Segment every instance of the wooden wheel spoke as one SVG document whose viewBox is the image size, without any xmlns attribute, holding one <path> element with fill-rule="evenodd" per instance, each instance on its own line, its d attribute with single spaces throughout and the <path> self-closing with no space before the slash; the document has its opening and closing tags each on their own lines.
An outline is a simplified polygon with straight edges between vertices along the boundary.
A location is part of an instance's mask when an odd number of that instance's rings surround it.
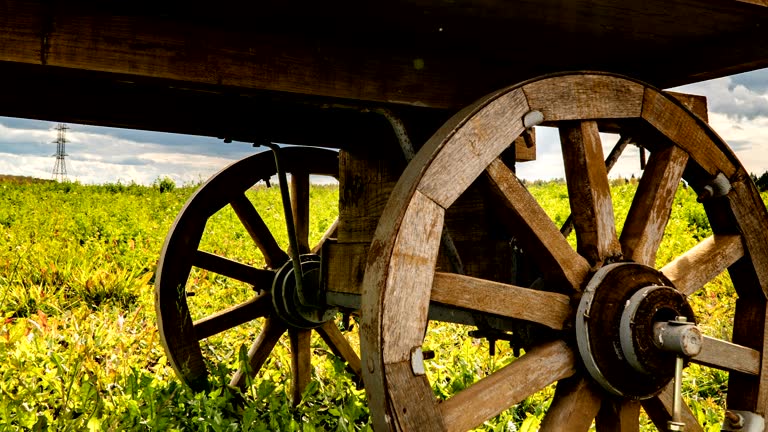
<svg viewBox="0 0 768 432">
<path fill-rule="evenodd" d="M 542 389 L 553 382 L 573 375 L 575 371 L 575 355 L 563 341 L 555 341 L 536 347 L 517 360 L 470 386 L 439 405 L 446 426 L 452 431 L 464 431 L 476 426 L 498 414 L 528 396 Z"/>
<path fill-rule="evenodd" d="M 219 256 L 198 250 L 195 253 L 192 260 L 192 265 L 207 270 L 250 284 L 260 291 L 269 289 L 273 283 L 275 272 L 270 270 L 259 269 Z"/>
<path fill-rule="evenodd" d="M 310 199 L 310 187 L 309 174 L 305 172 L 291 172 L 290 186 L 291 206 L 293 214 L 293 219 L 299 246 L 299 253 L 304 254 L 310 252 L 309 243 L 309 221 Z"/>
<path fill-rule="evenodd" d="M 654 267 L 656 254 L 662 239 L 671 211 L 673 201 L 685 167 L 689 158 L 686 152 L 673 145 L 662 150 L 653 153 L 646 167 L 629 211 L 620 239 L 624 257 Z"/>
<path fill-rule="evenodd" d="M 358 377 L 362 377 L 362 369 L 360 357 L 357 354 L 346 338 L 341 332 L 334 321 L 328 321 L 316 329 L 319 334 L 335 355 L 346 361 L 351 371 Z"/>
<path fill-rule="evenodd" d="M 291 350 L 292 393 L 292 399 L 294 406 L 298 405 L 301 401 L 301 397 L 303 392 L 311 380 L 311 351 L 310 342 L 311 330 L 299 330 L 289 329 L 289 333 Z"/>
<path fill-rule="evenodd" d="M 540 426 L 540 431 L 588 431 L 601 405 L 601 393 L 595 389 L 590 381 L 581 376 L 574 376 L 559 381 L 555 393 L 554 398 Z"/>
<path fill-rule="evenodd" d="M 638 401 L 626 399 L 621 399 L 605 398 L 595 420 L 595 424 L 597 432 L 635 432 L 639 431 L 639 417 L 641 405 Z"/>
<path fill-rule="evenodd" d="M 491 183 L 491 187 L 500 197 L 501 222 L 505 224 L 508 230 L 517 236 L 526 251 L 542 263 L 542 268 L 548 268 L 547 277 L 554 277 L 578 290 L 589 271 L 590 267 L 586 260 L 573 250 L 549 217 L 511 171 L 501 160 L 497 159 L 489 165 L 486 171 Z"/>
<path fill-rule="evenodd" d="M 287 328 L 279 319 L 273 318 L 266 318 L 261 332 L 249 350 L 248 354 L 250 373 L 251 377 L 255 376 L 266 361 L 269 355 L 280 338 Z M 231 386 L 236 386 L 242 389 L 246 386 L 246 375 L 243 369 L 240 367 L 233 377 L 230 383 Z"/>
<path fill-rule="evenodd" d="M 642 401 L 642 406 L 656 427 L 660 430 L 666 430 L 668 421 L 672 419 L 673 401 L 673 389 L 674 383 L 670 382 L 657 396 Z M 682 420 L 686 425 L 686 432 L 704 432 L 698 421 L 686 403 L 682 403 Z"/>
<path fill-rule="evenodd" d="M 245 302 L 226 309 L 194 322 L 194 329 L 197 340 L 201 340 L 250 321 L 257 318 L 265 317 L 271 312 L 272 308 L 270 296 L 266 294 L 262 294 L 251 299 Z"/>
<path fill-rule="evenodd" d="M 322 251 L 323 246 L 328 239 L 333 238 L 337 235 L 339 220 L 340 219 L 336 218 L 333 223 L 329 226 L 317 244 L 309 251 L 313 254 L 318 254 Z"/>
<path fill-rule="evenodd" d="M 622 135 L 606 158 L 605 161 L 606 172 L 609 173 L 621 155 L 628 144 L 632 141 L 632 137 Z M 560 231 L 565 237 L 569 236 L 573 228 L 573 215 L 570 214 L 560 229 Z"/>
<path fill-rule="evenodd" d="M 257 246 L 263 253 L 266 264 L 271 268 L 278 268 L 288 260 L 288 256 L 280 247 L 259 214 L 245 195 L 241 194 L 236 197 L 230 204 L 238 217 Z"/>
<path fill-rule="evenodd" d="M 605 259 L 622 254 L 617 240 L 611 196 L 597 123 L 593 121 L 581 121 L 579 122 L 563 122 L 560 126 L 560 133 L 571 211 L 577 236 L 577 249 L 592 265 L 602 263 Z"/>
<path fill-rule="evenodd" d="M 692 362 L 730 372 L 738 372 L 751 375 L 757 375 L 760 373 L 761 361 L 761 356 L 759 351 L 748 347 L 705 336 L 701 353 L 691 359 Z"/>
<path fill-rule="evenodd" d="M 744 256 L 744 249 L 740 235 L 720 235 L 716 234 L 706 239 L 662 268 L 661 272 L 668 277 L 675 287 L 685 295 L 690 295 L 702 287 Z"/>
<path fill-rule="evenodd" d="M 569 296 L 560 294 L 541 291 L 450 273 L 437 272 L 434 277 L 431 295 L 431 301 L 485 313 L 535 322 L 554 329 L 562 329 L 571 312 Z"/>
</svg>

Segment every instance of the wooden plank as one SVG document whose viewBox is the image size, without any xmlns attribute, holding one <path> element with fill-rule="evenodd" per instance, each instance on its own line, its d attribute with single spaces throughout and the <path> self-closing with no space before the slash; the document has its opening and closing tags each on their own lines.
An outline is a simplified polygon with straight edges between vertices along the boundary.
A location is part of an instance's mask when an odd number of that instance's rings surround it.
<svg viewBox="0 0 768 432">
<path fill-rule="evenodd" d="M 368 251 L 370 243 L 328 243 L 327 247 L 323 251 L 324 255 L 323 260 L 323 264 L 327 268 L 326 272 L 327 276 L 325 281 L 326 289 L 333 292 L 340 292 L 354 294 L 360 294 L 365 270 Z"/>
<path fill-rule="evenodd" d="M 249 350 L 248 354 L 249 364 L 251 371 L 250 375 L 255 376 L 268 358 L 274 347 L 282 335 L 287 329 L 286 325 L 276 318 L 267 318 L 260 333 Z M 238 368 L 230 383 L 231 386 L 244 389 L 247 383 L 247 376 L 245 372 L 242 368 Z"/>
<path fill-rule="evenodd" d="M 643 100 L 643 86 L 638 83 L 621 78 L 606 75 L 590 74 L 581 74 L 565 77 L 556 77 L 539 80 L 522 86 L 531 110 L 540 110 L 543 114 L 546 122 L 569 120 L 596 119 L 607 118 L 613 119 L 639 117 Z"/>
<path fill-rule="evenodd" d="M 440 404 L 439 407 L 449 431 L 465 431 L 477 426 L 530 395 L 542 389 L 553 382 L 569 377 L 575 373 L 575 355 L 564 341 L 555 341 L 534 348 L 518 359 L 501 369 L 484 378 Z"/>
<path fill-rule="evenodd" d="M 756 375 L 760 373 L 761 367 L 761 352 L 750 348 L 725 341 L 705 336 L 701 352 L 695 357 L 691 359 L 692 362 L 706 366 L 712 367 L 731 372 L 739 372 L 752 375 Z"/>
<path fill-rule="evenodd" d="M 387 157 L 347 151 L 340 151 L 339 158 L 339 194 L 341 203 L 339 209 L 339 233 L 337 238 L 340 243 L 370 243 L 373 237 L 380 218 L 389 197 L 404 167 L 404 162 L 399 161 L 397 157 Z"/>
<path fill-rule="evenodd" d="M 393 408 L 392 412 L 396 423 L 392 428 L 384 430 L 404 431 L 444 432 L 451 429 L 451 425 L 444 421 L 426 375 L 414 375 L 411 360 L 387 365 L 387 385 Z"/>
<path fill-rule="evenodd" d="M 335 355 L 347 362 L 349 368 L 357 377 L 362 377 L 362 366 L 361 361 L 354 349 L 346 338 L 341 332 L 334 321 L 328 321 L 316 329 L 318 333 Z"/>
<path fill-rule="evenodd" d="M 557 330 L 562 329 L 565 322 L 570 316 L 571 310 L 569 297 L 561 294 L 541 291 L 450 273 L 437 272 L 434 278 L 430 300 L 444 304 L 486 313 L 535 322 Z"/>
<path fill-rule="evenodd" d="M 597 123 L 593 121 L 580 121 L 578 122 L 562 122 L 559 127 L 570 205 L 577 237 L 577 251 L 593 265 L 600 265 L 607 259 L 619 256 L 621 252 L 616 233 L 612 201 Z"/>
<path fill-rule="evenodd" d="M 311 380 L 311 369 L 312 371 L 310 341 L 311 331 L 300 329 L 288 329 L 290 341 L 291 353 L 291 369 L 292 381 L 291 386 L 292 402 L 295 407 L 301 402 L 302 393 Z"/>
<path fill-rule="evenodd" d="M 530 132 L 530 137 L 534 145 L 529 148 L 523 135 L 514 140 L 515 154 L 515 158 L 516 162 L 525 162 L 532 161 L 536 160 L 536 131 L 533 127 Z"/>
<path fill-rule="evenodd" d="M 444 145 L 440 153 L 432 162 L 420 182 L 418 190 L 444 208 L 448 208 L 468 188 L 490 163 L 498 157 L 524 130 L 522 118 L 529 110 L 524 94 L 521 90 L 512 90 L 487 103 L 480 112 L 468 119 L 462 126 Z"/>
<path fill-rule="evenodd" d="M 255 209 L 252 204 L 244 194 L 240 194 L 232 200 L 230 204 L 236 214 L 258 248 L 262 251 L 266 263 L 269 268 L 276 269 L 282 266 L 288 260 L 288 256 L 279 246 L 261 217 Z"/>
<path fill-rule="evenodd" d="M 688 154 L 673 145 L 664 149 L 652 153 L 639 184 L 622 231 L 620 241 L 625 259 L 626 258 L 655 268 L 656 253 L 662 240 L 672 209 L 672 204 L 688 159 Z"/>
<path fill-rule="evenodd" d="M 192 261 L 192 265 L 233 279 L 253 285 L 258 291 L 265 291 L 270 289 L 275 276 L 274 271 L 255 268 L 220 256 L 197 250 L 193 256 Z"/>
<path fill-rule="evenodd" d="M 766 332 L 767 317 L 768 317 L 766 300 L 760 292 L 752 298 L 742 295 L 737 299 L 734 320 L 733 335 L 732 340 L 734 344 L 753 349 L 760 353 L 761 359 L 765 359 L 768 354 L 768 336 Z M 768 362 L 761 361 L 758 375 L 733 372 L 729 374 L 727 401 L 728 408 L 734 410 L 744 410 L 754 412 L 765 417 L 768 412 Z M 744 283 L 744 279 L 735 279 L 734 283 Z"/>
<path fill-rule="evenodd" d="M 679 92 L 665 91 L 665 93 L 673 97 L 679 101 L 688 109 L 704 121 L 708 123 L 708 116 L 707 99 L 705 96 L 682 93 Z"/>
<path fill-rule="evenodd" d="M 641 405 L 639 401 L 625 399 L 605 398 L 595 420 L 595 424 L 597 432 L 639 432 L 639 417 Z"/>
<path fill-rule="evenodd" d="M 558 382 L 553 400 L 540 426 L 540 432 L 549 432 L 588 431 L 601 406 L 602 396 L 599 390 L 595 388 L 591 380 L 579 375 L 564 379 Z"/>
<path fill-rule="evenodd" d="M 670 382 L 658 395 L 641 402 L 643 408 L 659 430 L 666 430 L 668 421 L 672 419 L 673 401 L 673 387 L 674 383 Z M 702 428 L 695 416 L 687 405 L 688 404 L 682 403 L 682 420 L 686 425 L 686 432 L 703 432 Z"/>
<path fill-rule="evenodd" d="M 768 296 L 768 211 L 754 185 L 749 180 L 732 183 L 732 191 L 728 195 L 732 210 L 740 228 L 746 249 L 755 271 L 761 288 L 764 294 Z"/>
<path fill-rule="evenodd" d="M 678 290 L 688 296 L 695 292 L 744 256 L 744 251 L 741 235 L 715 235 L 709 237 L 682 255 L 674 259 L 660 270 L 673 284 Z"/>
<path fill-rule="evenodd" d="M 299 254 L 305 254 L 309 252 L 309 231 L 310 199 L 310 189 L 309 174 L 305 172 L 292 172 L 290 182 L 290 196 L 292 215 L 299 247 Z"/>
<path fill-rule="evenodd" d="M 646 87 L 641 116 L 660 132 L 684 150 L 705 170 L 713 176 L 721 172 L 730 179 L 736 172 L 736 165 L 729 157 L 721 151 L 716 143 L 717 138 L 706 126 L 703 121 L 692 116 L 664 94 Z"/>
<path fill-rule="evenodd" d="M 254 319 L 267 316 L 272 310 L 272 306 L 270 296 L 266 294 L 262 294 L 251 299 L 245 302 L 231 307 L 194 322 L 194 330 L 197 340 L 201 340 L 250 321 Z"/>
<path fill-rule="evenodd" d="M 385 363 L 395 363 L 410 360 L 411 350 L 422 345 L 426 329 L 430 292 L 433 282 L 434 272 L 443 225 L 444 209 L 416 190 L 407 210 L 396 239 L 390 263 L 390 276 L 387 281 L 387 302 L 382 315 L 383 343 L 382 355 Z"/>
<path fill-rule="evenodd" d="M 525 188 L 502 161 L 497 160 L 490 164 L 486 171 L 492 188 L 500 197 L 500 205 L 505 213 L 512 217 L 502 217 L 502 222 L 507 224 L 510 231 L 519 237 L 525 249 L 539 262 L 542 268 L 548 268 L 548 276 L 552 276 L 562 280 L 576 290 L 580 290 L 586 276 L 590 269 L 588 262 L 573 250 L 549 217 Z"/>
</svg>

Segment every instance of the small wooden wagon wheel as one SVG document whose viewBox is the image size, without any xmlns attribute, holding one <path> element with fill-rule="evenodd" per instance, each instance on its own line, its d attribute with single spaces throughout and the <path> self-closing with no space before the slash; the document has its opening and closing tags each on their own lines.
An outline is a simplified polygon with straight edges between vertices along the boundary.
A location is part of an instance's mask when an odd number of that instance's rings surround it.
<svg viewBox="0 0 768 432">
<path fill-rule="evenodd" d="M 295 273 L 288 253 L 281 248 L 259 214 L 244 193 L 262 179 L 268 181 L 276 172 L 275 155 L 267 151 L 246 158 L 231 165 L 209 179 L 188 201 L 178 216 L 165 241 L 158 266 L 156 282 L 156 309 L 161 340 L 168 358 L 179 377 L 194 390 L 208 389 L 208 371 L 200 346 L 201 340 L 256 319 L 264 319 L 261 331 L 248 353 L 251 372 L 254 376 L 264 364 L 281 336 L 288 331 L 291 348 L 292 396 L 295 404 L 299 402 L 302 392 L 311 379 L 310 346 L 311 331 L 316 330 L 334 352 L 348 362 L 351 369 L 359 375 L 360 361 L 356 353 L 331 319 L 335 313 L 325 308 L 308 306 L 297 299 Z M 338 152 L 315 148 L 289 147 L 280 150 L 282 171 L 291 174 L 290 189 L 294 221 L 302 263 L 304 295 L 319 296 L 320 258 L 318 254 L 323 241 L 334 233 L 336 223 L 329 227 L 320 244 L 311 249 L 309 243 L 309 175 L 338 176 Z M 253 285 L 254 296 L 249 300 L 193 322 L 187 300 L 187 281 L 193 266 Z M 198 249 L 209 218 L 226 206 L 231 206 L 253 241 L 263 255 L 268 268 L 260 269 Z M 230 385 L 242 387 L 247 382 L 243 370 L 237 370 Z"/>
<path fill-rule="evenodd" d="M 768 215 L 749 176 L 723 141 L 675 99 L 645 84 L 622 77 L 597 73 L 577 73 L 544 77 L 498 91 L 458 113 L 426 143 L 400 179 L 383 214 L 369 253 L 362 298 L 363 333 L 361 343 L 366 387 L 377 430 L 460 431 L 472 428 L 556 381 L 556 393 L 542 424 L 542 430 L 586 431 L 594 421 L 599 431 L 637 430 L 641 405 L 659 428 L 665 431 L 673 409 L 671 384 L 676 356 L 654 347 L 654 324 L 683 316 L 691 321 L 707 319 L 693 316 L 686 297 L 728 268 L 738 295 L 732 342 L 704 337 L 702 352 L 691 360 L 730 372 L 727 407 L 765 416 L 768 405 L 768 374 L 762 361 L 766 353 L 766 293 L 768 289 Z M 542 338 L 521 357 L 446 400 L 436 400 L 426 374 L 421 350 L 431 302 L 463 308 L 476 314 L 525 320 L 554 330 L 555 337 Z M 445 211 L 481 174 L 496 194 L 506 225 L 545 274 L 535 289 L 435 271 Z M 569 196 L 578 245 L 575 251 L 499 155 L 530 125 L 543 123 L 560 129 Z M 651 155 L 620 237 L 615 228 L 611 197 L 598 130 L 611 125 L 633 133 Z M 659 270 L 653 266 L 681 177 L 701 194 L 714 235 Z M 702 429 L 685 405 L 681 415 L 689 431 Z"/>
</svg>

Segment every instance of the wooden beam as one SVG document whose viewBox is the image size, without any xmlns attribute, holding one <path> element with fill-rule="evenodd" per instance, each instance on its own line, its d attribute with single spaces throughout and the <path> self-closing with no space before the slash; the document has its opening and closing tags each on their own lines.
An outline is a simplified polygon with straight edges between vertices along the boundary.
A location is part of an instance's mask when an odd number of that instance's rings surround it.
<svg viewBox="0 0 768 432">
<path fill-rule="evenodd" d="M 562 329 L 565 322 L 571 312 L 569 297 L 561 294 L 535 290 L 456 274 L 439 272 L 435 274 L 431 295 L 431 300 L 440 303 L 476 311 L 535 322 L 557 330 Z"/>
<path fill-rule="evenodd" d="M 705 336 L 701 353 L 690 360 L 696 363 L 730 372 L 737 371 L 745 374 L 756 375 L 760 373 L 761 363 L 761 355 L 759 351 L 743 346 Z"/>
<path fill-rule="evenodd" d="M 518 359 L 453 396 L 438 406 L 449 431 L 464 431 L 476 427 L 484 421 L 493 417 L 528 396 L 542 389 L 553 382 L 572 376 L 575 372 L 575 355 L 563 341 L 555 341 L 534 348 Z"/>
<path fill-rule="evenodd" d="M 706 2 L 625 1 L 620 8 L 605 0 L 586 3 L 523 2 L 510 9 L 502 2 L 473 0 L 459 7 L 438 2 L 402 2 L 394 6 L 374 3 L 365 8 L 348 0 L 328 3 L 264 1 L 256 5 L 226 1 L 215 6 L 193 1 L 178 9 L 143 1 L 125 3 L 73 1 L 65 3 L 41 1 L 4 0 L 0 6 L 0 61 L 126 75 L 134 79 L 171 80 L 175 86 L 244 88 L 418 106 L 457 109 L 491 90 L 542 73 L 579 68 L 631 74 L 666 87 L 753 69 L 768 64 L 763 23 L 768 17 L 768 9 L 757 4 L 761 0 Z M 509 40 L 525 41 L 532 34 L 538 34 L 537 44 L 520 43 L 515 51 L 507 49 Z M 534 59 L 521 69 L 517 58 Z M 599 44 L 603 49 L 590 51 L 579 48 Z M 663 72 L 655 65 L 665 63 Z"/>
<path fill-rule="evenodd" d="M 682 255 L 676 258 L 661 269 L 662 274 L 666 275 L 677 289 L 687 296 L 699 289 L 744 256 L 744 251 L 741 235 L 720 235 L 716 234 L 706 239 Z"/>
</svg>

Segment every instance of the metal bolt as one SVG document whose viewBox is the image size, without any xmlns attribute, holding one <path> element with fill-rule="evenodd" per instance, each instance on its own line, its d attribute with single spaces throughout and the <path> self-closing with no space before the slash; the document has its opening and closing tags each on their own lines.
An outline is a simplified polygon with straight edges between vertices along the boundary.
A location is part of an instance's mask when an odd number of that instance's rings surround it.
<svg viewBox="0 0 768 432">
<path fill-rule="evenodd" d="M 424 356 L 421 347 L 416 347 L 411 350 L 411 360 L 412 370 L 415 375 L 425 375 L 426 373 L 424 366 Z"/>
</svg>

